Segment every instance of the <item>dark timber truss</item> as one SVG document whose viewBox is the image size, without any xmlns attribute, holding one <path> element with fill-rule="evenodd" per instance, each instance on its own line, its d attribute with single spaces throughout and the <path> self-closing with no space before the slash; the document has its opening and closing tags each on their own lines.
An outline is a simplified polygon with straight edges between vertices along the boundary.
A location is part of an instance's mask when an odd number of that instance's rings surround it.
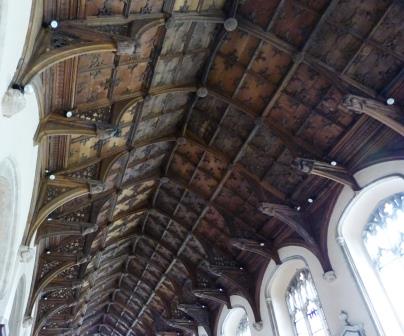
<svg viewBox="0 0 404 336">
<path fill-rule="evenodd" d="M 221 306 L 231 307 L 230 295 L 241 295 L 251 304 L 257 329 L 260 325 L 259 292 L 263 272 L 270 261 L 281 263 L 277 250 L 289 244 L 307 247 L 319 258 L 325 272 L 331 268 L 327 255 L 327 220 L 337 195 L 343 187 L 361 190 L 352 173 L 366 165 L 402 155 L 404 84 L 404 38 L 400 32 L 404 18 L 404 4 L 400 1 L 196 0 L 43 0 L 43 8 L 34 10 L 31 37 L 14 83 L 22 91 L 27 84 L 35 85 L 42 99 L 41 119 L 35 139 L 41 150 L 36 207 L 25 238 L 25 245 L 38 244 L 39 255 L 26 318 L 34 320 L 34 336 L 55 335 L 77 336 L 85 335 L 114 336 L 195 334 L 199 325 L 213 336 Z M 56 30 L 46 26 L 52 19 L 60 23 Z M 395 98 L 395 106 L 385 105 L 388 97 Z"/>
</svg>

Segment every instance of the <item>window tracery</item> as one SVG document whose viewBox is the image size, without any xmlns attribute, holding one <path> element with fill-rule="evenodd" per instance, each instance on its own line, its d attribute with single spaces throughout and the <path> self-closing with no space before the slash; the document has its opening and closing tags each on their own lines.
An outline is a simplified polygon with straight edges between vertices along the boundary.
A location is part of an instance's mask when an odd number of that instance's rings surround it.
<svg viewBox="0 0 404 336">
<path fill-rule="evenodd" d="M 246 312 L 244 312 L 244 314 L 240 320 L 237 327 L 236 332 L 236 336 L 251 336 L 251 332 L 250 331 L 248 318 Z"/>
<path fill-rule="evenodd" d="M 251 331 L 248 318 L 247 313 L 245 309 L 241 307 L 237 307 L 229 310 L 227 315 L 222 326 L 221 335 L 224 336 L 251 336 Z"/>
<path fill-rule="evenodd" d="M 404 325 L 404 293 L 402 290 L 402 282 L 404 279 L 404 193 L 397 193 L 381 202 L 372 213 L 362 232 L 362 238 L 367 252 L 373 267 L 376 272 L 384 290 L 394 309 L 402 325 Z"/>
<path fill-rule="evenodd" d="M 329 336 L 328 330 L 317 292 L 314 285 L 310 272 L 306 269 L 297 272 L 293 279 L 292 279 L 286 292 L 286 301 L 289 313 L 296 336 Z"/>
</svg>

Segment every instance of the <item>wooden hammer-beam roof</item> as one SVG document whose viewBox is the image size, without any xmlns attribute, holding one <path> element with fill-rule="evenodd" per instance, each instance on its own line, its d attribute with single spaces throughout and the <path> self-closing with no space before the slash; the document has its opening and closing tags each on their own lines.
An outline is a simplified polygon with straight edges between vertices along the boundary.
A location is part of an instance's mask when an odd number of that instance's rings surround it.
<svg viewBox="0 0 404 336">
<path fill-rule="evenodd" d="M 27 55 L 15 79 L 15 87 L 22 89 L 35 77 L 42 85 L 45 109 L 35 138 L 43 150 L 38 202 L 25 241 L 38 243 L 40 256 L 27 315 L 34 317 L 36 335 L 151 335 L 161 330 L 183 334 L 200 324 L 211 331 L 220 305 L 229 305 L 229 295 L 236 292 L 248 299 L 259 323 L 258 279 L 246 278 L 245 274 L 258 274 L 270 259 L 280 262 L 276 249 L 290 243 L 304 246 L 317 255 L 325 270 L 330 269 L 325 238 L 327 213 L 319 213 L 331 207 L 339 185 L 359 189 L 351 170 L 393 151 L 401 139 L 403 121 L 400 116 L 404 97 L 399 88 L 404 85 L 402 37 L 394 33 L 396 28 L 392 15 L 404 15 L 403 5 L 396 1 L 379 4 L 319 0 L 311 4 L 289 1 L 186 0 L 114 0 L 90 1 L 74 0 L 67 3 L 43 1 L 43 28 L 39 29 L 33 53 Z M 46 301 L 68 299 L 78 303 L 53 315 Z M 56 30 L 46 27 L 53 18 L 60 23 Z M 385 105 L 388 97 L 396 98 L 394 107 Z M 203 306 L 203 319 L 196 313 Z M 259 211 L 263 203 L 270 211 Z M 38 312 L 31 311 L 37 301 Z"/>
</svg>

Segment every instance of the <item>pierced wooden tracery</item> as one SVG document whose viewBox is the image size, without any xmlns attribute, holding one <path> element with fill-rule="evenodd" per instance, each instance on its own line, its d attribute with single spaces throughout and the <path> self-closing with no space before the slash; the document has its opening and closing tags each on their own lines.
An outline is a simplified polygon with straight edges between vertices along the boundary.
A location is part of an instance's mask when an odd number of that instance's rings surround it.
<svg viewBox="0 0 404 336">
<path fill-rule="evenodd" d="M 314 250 L 327 269 L 326 241 L 320 237 L 325 225 L 315 218 L 319 205 L 330 202 L 326 191 L 335 189 L 334 181 L 357 188 L 356 183 L 345 168 L 364 164 L 370 155 L 395 144 L 398 138 L 393 132 L 366 116 L 358 117 L 341 104 L 346 93 L 375 98 L 395 92 L 400 105 L 404 98 L 397 92 L 404 79 L 397 66 L 403 61 L 400 38 L 393 34 L 395 23 L 392 13 L 400 13 L 401 4 L 384 2 L 380 5 L 320 0 L 306 5 L 296 1 L 229 1 L 143 0 L 67 1 L 61 0 L 56 15 L 49 0 L 44 2 L 44 21 L 60 19 L 60 30 L 40 33 L 53 44 L 49 50 L 37 49 L 27 66 L 23 66 L 16 84 L 24 85 L 39 72 L 45 88 L 45 116 L 37 133 L 37 140 L 49 149 L 44 160 L 47 170 L 28 240 L 36 234 L 42 254 L 60 252 L 88 256 L 67 280 L 51 276 L 45 287 L 41 276 L 52 264 L 39 269 L 31 305 L 39 294 L 51 295 L 71 289 L 78 304 L 64 312 L 65 325 L 50 316 L 44 321 L 37 319 L 37 335 L 138 335 L 158 332 L 177 333 L 194 332 L 197 325 L 212 328 L 218 307 L 229 302 L 229 295 L 236 292 L 245 296 L 256 311 L 257 288 L 249 288 L 242 280 L 246 268 L 252 276 L 246 283 L 254 284 L 262 267 L 272 258 L 280 262 L 276 249 L 292 241 Z M 290 166 L 297 157 L 306 157 L 314 166 L 309 177 Z M 279 206 L 269 217 L 257 210 L 262 202 Z M 237 18 L 238 28 L 233 31 L 224 25 L 226 18 Z M 337 168 L 323 167 L 320 163 L 332 160 L 342 165 Z M 101 181 L 96 193 L 91 191 L 93 180 Z M 386 35 L 395 36 L 388 46 L 383 44 Z M 360 19 L 363 12 L 372 12 L 372 19 Z M 307 204 L 306 198 L 315 199 L 315 205 Z M 72 118 L 65 118 L 66 111 L 73 111 Z M 343 19 L 353 13 L 353 22 Z M 310 230 L 303 219 L 310 219 Z M 179 314 L 181 309 L 189 318 Z"/>
</svg>

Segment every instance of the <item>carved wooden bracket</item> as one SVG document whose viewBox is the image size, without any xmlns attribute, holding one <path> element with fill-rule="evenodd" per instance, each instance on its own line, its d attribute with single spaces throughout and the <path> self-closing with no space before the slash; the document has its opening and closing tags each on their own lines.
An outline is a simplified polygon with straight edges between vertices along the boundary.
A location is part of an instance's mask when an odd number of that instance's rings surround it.
<svg viewBox="0 0 404 336">
<path fill-rule="evenodd" d="M 342 105 L 346 108 L 357 113 L 362 113 L 367 115 L 377 120 L 386 126 L 390 128 L 398 133 L 402 136 L 404 136 L 404 113 L 399 107 L 386 105 L 386 104 L 376 100 L 359 96 L 353 95 L 347 95 L 344 99 Z"/>
<path fill-rule="evenodd" d="M 292 164 L 293 167 L 305 173 L 319 176 L 324 177 L 341 184 L 349 187 L 356 191 L 360 189 L 358 184 L 352 175 L 348 172 L 349 171 L 340 165 L 334 166 L 328 163 L 309 159 L 300 158 L 296 158 Z"/>
<path fill-rule="evenodd" d="M 213 335 L 212 334 L 210 326 L 209 311 L 207 307 L 199 304 L 178 304 L 177 308 L 193 318 L 200 326 L 204 327 L 209 336 Z"/>
<path fill-rule="evenodd" d="M 53 236 L 76 235 L 80 235 L 84 236 L 96 232 L 98 229 L 98 225 L 96 224 L 84 222 L 76 222 L 60 220 L 54 220 L 50 221 L 47 221 L 45 225 L 42 226 L 37 235 L 36 240 L 37 243 L 42 239 L 48 238 Z"/>
<path fill-rule="evenodd" d="M 207 288 L 203 289 L 196 289 L 191 292 L 198 298 L 208 300 L 220 305 L 225 305 L 229 310 L 231 306 L 229 297 L 228 296 L 224 291 L 220 291 L 219 289 L 214 289 Z"/>
<path fill-rule="evenodd" d="M 256 287 L 253 279 L 248 272 L 247 272 L 242 268 L 234 266 L 230 267 L 228 266 L 214 265 L 210 264 L 208 267 L 209 272 L 218 277 L 222 279 L 226 283 L 230 284 L 232 288 L 236 288 L 236 293 L 244 297 L 250 304 L 254 313 L 255 322 L 260 322 L 261 318 L 259 306 L 259 302 L 256 302 L 256 292 L 255 294 Z"/>
<path fill-rule="evenodd" d="M 34 137 L 34 140 L 36 144 L 40 143 L 44 137 L 58 135 L 74 135 L 93 136 L 97 136 L 96 128 L 93 123 L 84 122 L 80 120 L 79 121 L 71 120 L 67 118 L 60 116 L 52 114 L 42 120 Z"/>
<path fill-rule="evenodd" d="M 191 335 L 197 335 L 197 325 L 191 320 L 173 319 L 169 319 L 171 320 L 166 320 L 167 325 L 173 328 L 179 329 L 184 331 L 186 333 L 191 333 Z"/>
<path fill-rule="evenodd" d="M 277 251 L 274 251 L 267 247 L 266 243 L 248 239 L 240 238 L 234 238 L 230 240 L 230 244 L 234 247 L 240 250 L 249 252 L 260 256 L 268 260 L 273 259 L 277 265 L 281 263 Z"/>
<path fill-rule="evenodd" d="M 38 335 L 43 325 L 47 322 L 49 318 L 56 314 L 60 311 L 64 309 L 73 307 L 77 305 L 79 303 L 76 301 L 67 301 L 69 302 L 62 301 L 61 304 L 48 312 L 42 318 L 36 325 L 35 331 L 34 331 L 33 335 L 36 336 Z"/>
<path fill-rule="evenodd" d="M 293 209 L 286 205 L 269 203 L 261 203 L 259 210 L 263 213 L 269 216 L 273 216 L 287 225 L 301 237 L 307 243 L 314 246 L 317 245 L 314 239 L 311 234 L 307 231 L 305 223 L 301 213 Z"/>
<path fill-rule="evenodd" d="M 117 51 L 118 45 L 109 35 L 99 31 L 91 30 L 86 27 L 81 27 L 65 26 L 55 30 L 50 30 L 47 28 L 42 29 L 37 36 L 37 44 L 34 49 L 37 51 L 32 55 L 30 63 L 28 63 L 17 80 L 17 84 L 24 86 L 30 82 L 34 77 L 53 65 L 84 54 L 99 52 L 113 52 Z"/>
<path fill-rule="evenodd" d="M 82 257 L 77 256 L 74 260 L 70 261 L 66 261 L 44 276 L 36 285 L 27 308 L 28 315 L 31 315 L 32 309 L 36 300 L 37 300 L 39 296 L 44 290 L 52 281 L 54 279 L 61 273 L 76 265 L 79 265 L 90 261 L 92 257 L 88 256 Z"/>
</svg>

